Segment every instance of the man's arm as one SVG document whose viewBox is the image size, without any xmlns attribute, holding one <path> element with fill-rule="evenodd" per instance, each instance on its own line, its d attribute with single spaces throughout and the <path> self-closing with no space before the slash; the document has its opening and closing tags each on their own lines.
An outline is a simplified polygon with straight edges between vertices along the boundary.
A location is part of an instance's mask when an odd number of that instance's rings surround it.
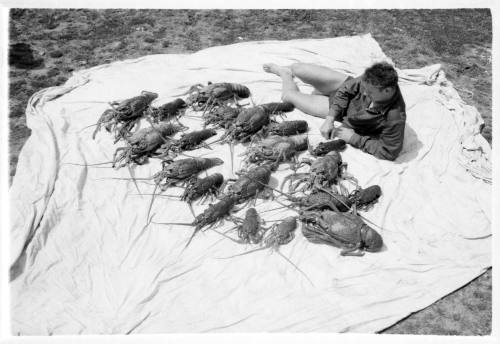
<svg viewBox="0 0 500 344">
<path fill-rule="evenodd" d="M 405 117 L 404 114 L 398 118 L 387 122 L 382 131 L 378 139 L 368 136 L 364 136 L 354 133 L 349 140 L 349 144 L 377 157 L 378 158 L 392 161 L 395 160 L 401 151 L 403 146 L 405 122 Z"/>
</svg>

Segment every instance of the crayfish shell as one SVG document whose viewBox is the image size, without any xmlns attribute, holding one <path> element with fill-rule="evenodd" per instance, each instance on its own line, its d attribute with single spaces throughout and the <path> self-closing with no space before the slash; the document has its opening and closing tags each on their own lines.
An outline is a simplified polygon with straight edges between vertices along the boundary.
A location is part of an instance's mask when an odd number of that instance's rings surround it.
<svg viewBox="0 0 500 344">
<path fill-rule="evenodd" d="M 373 204 L 377 202 L 382 193 L 382 191 L 379 185 L 373 185 L 364 189 L 356 190 L 348 196 L 351 203 L 355 203 L 358 209 L 366 208 Z"/>
<path fill-rule="evenodd" d="M 280 123 L 274 123 L 270 125 L 268 130 L 269 134 L 274 135 L 287 136 L 300 134 L 305 133 L 308 129 L 308 125 L 307 121 L 301 120 L 297 120 L 295 121 L 284 121 Z"/>
<path fill-rule="evenodd" d="M 308 213 L 302 214 L 300 218 L 304 223 L 302 231 L 306 239 L 314 243 L 326 244 L 334 246 L 338 248 L 359 248 L 371 252 L 377 252 L 382 248 L 383 244 L 382 237 L 373 229 L 364 223 L 362 219 L 356 215 L 348 213 L 339 213 L 326 210 L 320 213 Z"/>
<path fill-rule="evenodd" d="M 292 103 L 286 102 L 280 102 L 282 103 L 276 102 L 272 102 L 274 103 L 265 103 L 258 106 L 264 110 L 266 114 L 280 114 L 285 112 L 289 112 L 294 111 L 295 107 Z"/>
<path fill-rule="evenodd" d="M 311 154 L 315 156 L 323 156 L 330 152 L 335 151 L 339 151 L 344 150 L 346 146 L 346 142 L 344 140 L 340 139 L 336 139 L 331 141 L 321 142 L 315 147 L 311 150 Z"/>
<path fill-rule="evenodd" d="M 353 218 L 351 214 L 339 213 L 327 210 L 325 210 L 320 213 L 304 214 L 300 218 L 305 224 L 302 228 L 304 236 L 308 240 L 314 243 L 319 243 L 328 244 L 340 248 L 350 248 L 354 247 L 361 242 L 361 227 L 365 224 L 358 218 Z"/>
</svg>

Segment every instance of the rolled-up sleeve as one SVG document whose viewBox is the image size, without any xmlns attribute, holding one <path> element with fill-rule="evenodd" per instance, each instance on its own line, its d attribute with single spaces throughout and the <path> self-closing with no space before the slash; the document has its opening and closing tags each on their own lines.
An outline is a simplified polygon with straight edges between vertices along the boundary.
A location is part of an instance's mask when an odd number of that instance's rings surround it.
<svg viewBox="0 0 500 344">
<path fill-rule="evenodd" d="M 333 117 L 335 121 L 342 121 L 345 114 L 345 109 L 347 109 L 352 98 L 358 94 L 360 85 L 360 77 L 357 78 L 347 79 L 340 87 L 337 91 L 331 94 L 329 98 L 329 116 Z"/>
<path fill-rule="evenodd" d="M 397 119 L 387 121 L 378 137 L 376 138 L 368 136 L 364 136 L 354 133 L 349 142 L 353 146 L 360 149 L 365 152 L 373 155 L 378 158 L 392 161 L 396 159 L 403 147 L 405 123 L 405 114 L 400 114 Z"/>
</svg>

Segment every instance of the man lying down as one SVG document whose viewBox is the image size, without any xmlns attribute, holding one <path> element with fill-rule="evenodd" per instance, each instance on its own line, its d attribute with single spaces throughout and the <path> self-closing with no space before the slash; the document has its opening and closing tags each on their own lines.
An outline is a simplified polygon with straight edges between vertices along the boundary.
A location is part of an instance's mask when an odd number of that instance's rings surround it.
<svg viewBox="0 0 500 344">
<path fill-rule="evenodd" d="M 305 63 L 296 63 L 289 66 L 281 66 L 271 63 L 263 65 L 264 71 L 278 75 L 282 80 L 282 101 L 293 103 L 296 108 L 310 115 L 326 119 L 320 129 L 321 134 L 328 139 L 335 137 L 342 139 L 352 146 L 360 149 L 381 159 L 395 160 L 402 149 L 406 117 L 405 110 L 405 103 L 399 88 L 397 72 L 389 63 L 377 63 L 366 69 L 362 76 L 353 78 L 324 66 Z M 304 82 L 313 86 L 315 90 L 312 94 L 301 93 L 294 81 L 295 76 Z M 343 122 L 339 128 L 334 127 L 334 121 Z"/>
</svg>

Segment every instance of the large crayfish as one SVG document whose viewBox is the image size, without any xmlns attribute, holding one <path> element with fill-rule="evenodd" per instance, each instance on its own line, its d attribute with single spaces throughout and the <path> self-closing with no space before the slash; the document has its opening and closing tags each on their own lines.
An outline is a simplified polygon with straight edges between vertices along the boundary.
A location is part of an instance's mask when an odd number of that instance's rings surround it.
<svg viewBox="0 0 500 344">
<path fill-rule="evenodd" d="M 374 252 L 380 251 L 383 245 L 382 237 L 373 229 L 363 222 L 361 218 L 355 214 L 334 212 L 335 211 L 325 210 L 321 212 L 304 212 L 299 216 L 299 220 L 303 222 L 302 232 L 305 238 L 314 243 L 322 243 L 331 245 L 342 249 L 341 255 L 353 255 L 360 256 L 364 254 L 363 251 Z"/>
<path fill-rule="evenodd" d="M 159 186 L 163 190 L 174 184 L 181 182 L 184 182 L 200 173 L 202 171 L 209 169 L 209 168 L 223 164 L 223 160 L 216 158 L 188 158 L 176 160 L 177 161 L 166 160 L 162 162 L 162 170 L 156 173 L 153 177 L 155 184 Z"/>
<path fill-rule="evenodd" d="M 183 134 L 178 140 L 174 140 L 166 145 L 166 150 L 170 151 L 174 153 L 178 153 L 182 151 L 193 150 L 203 146 L 204 147 L 209 147 L 204 141 L 213 136 L 217 134 L 216 130 L 212 129 L 204 129 Z"/>
<path fill-rule="evenodd" d="M 250 91 L 246 86 L 235 83 L 211 83 L 209 82 L 207 86 L 199 85 L 194 86 L 188 91 L 189 95 L 186 101 L 195 111 L 202 111 L 231 102 L 235 102 L 239 99 L 250 97 Z"/>
<path fill-rule="evenodd" d="M 115 142 L 128 134 L 145 113 L 148 109 L 153 100 L 157 98 L 158 94 L 153 92 L 143 91 L 142 90 L 141 95 L 118 102 L 111 102 L 112 109 L 106 110 L 101 116 L 96 124 L 96 128 L 92 136 L 94 140 L 96 135 L 100 129 L 103 124 L 109 133 L 110 132 L 116 129 L 115 138 Z"/>
<path fill-rule="evenodd" d="M 273 135 L 285 136 L 296 135 L 304 133 L 308 130 L 308 125 L 307 121 L 301 120 L 296 120 L 294 121 L 285 121 L 278 123 L 273 123 L 269 125 L 268 130 L 268 134 Z"/>
<path fill-rule="evenodd" d="M 260 163 L 266 161 L 276 162 L 276 163 L 288 161 L 295 158 L 297 153 L 308 149 L 308 140 L 307 136 L 297 135 L 295 136 L 271 136 L 261 141 L 255 146 L 249 148 L 245 155 L 246 155 L 245 161 L 252 163 Z"/>
<path fill-rule="evenodd" d="M 311 165 L 310 172 L 306 173 L 298 173 L 292 174 L 284 178 L 281 186 L 281 190 L 286 182 L 290 182 L 290 191 L 294 192 L 300 184 L 305 183 L 304 190 L 320 187 L 324 187 L 328 188 L 332 185 L 337 183 L 343 172 L 343 168 L 347 165 L 342 162 L 342 160 L 340 153 L 333 151 L 324 156 L 313 161 L 309 160 L 303 160 L 301 164 L 305 163 Z"/>
<path fill-rule="evenodd" d="M 271 173 L 276 169 L 277 165 L 275 164 L 263 164 L 265 165 L 258 166 L 247 171 L 236 172 L 239 177 L 235 182 L 228 187 L 228 194 L 236 198 L 238 203 L 242 203 L 263 192 L 270 179 Z"/>
<path fill-rule="evenodd" d="M 182 201 L 187 201 L 189 204 L 198 199 L 204 199 L 211 196 L 217 196 L 224 182 L 224 178 L 222 174 L 218 173 L 215 173 L 204 178 L 198 178 L 190 179 L 186 188 L 181 198 Z"/>
<path fill-rule="evenodd" d="M 153 120 L 153 122 L 168 121 L 173 119 L 176 120 L 183 114 L 185 109 L 186 109 L 187 105 L 183 99 L 178 98 L 157 108 L 152 108 L 152 107 L 148 110 L 148 114 Z"/>
<path fill-rule="evenodd" d="M 146 162 L 147 158 L 155 154 L 159 149 L 164 148 L 168 145 L 168 137 L 178 132 L 184 128 L 180 126 L 170 123 L 161 122 L 160 124 L 145 128 L 142 129 L 129 136 L 124 136 L 129 146 L 117 148 L 114 154 L 113 161 L 113 166 L 123 167 L 129 163 L 133 162 L 140 165 Z"/>
<path fill-rule="evenodd" d="M 220 201 L 214 204 L 210 204 L 204 211 L 202 214 L 198 215 L 192 223 L 167 223 L 151 222 L 156 224 L 171 225 L 176 225 L 195 226 L 194 230 L 191 236 L 185 246 L 186 249 L 194 237 L 199 231 L 205 227 L 210 228 L 218 224 L 223 220 L 230 215 L 236 202 L 235 198 L 231 196 L 224 196 Z"/>
<path fill-rule="evenodd" d="M 204 114 L 203 119 L 204 117 L 204 126 L 213 125 L 225 129 L 227 129 L 237 117 L 241 111 L 241 108 L 237 107 L 232 107 L 226 105 L 217 107 L 208 112 Z"/>
<path fill-rule="evenodd" d="M 255 135 L 261 132 L 263 132 L 266 127 L 271 121 L 271 115 L 276 115 L 292 111 L 294 108 L 293 104 L 289 103 L 268 103 L 253 107 L 242 109 L 234 121 L 233 125 L 228 129 L 224 137 L 225 138 L 232 142 L 245 142 L 250 140 Z"/>
<path fill-rule="evenodd" d="M 345 149 L 346 147 L 346 143 L 344 140 L 340 139 L 336 139 L 331 141 L 321 142 L 315 147 L 310 150 L 311 155 L 318 156 L 323 156 L 332 151 L 341 151 Z"/>
</svg>

